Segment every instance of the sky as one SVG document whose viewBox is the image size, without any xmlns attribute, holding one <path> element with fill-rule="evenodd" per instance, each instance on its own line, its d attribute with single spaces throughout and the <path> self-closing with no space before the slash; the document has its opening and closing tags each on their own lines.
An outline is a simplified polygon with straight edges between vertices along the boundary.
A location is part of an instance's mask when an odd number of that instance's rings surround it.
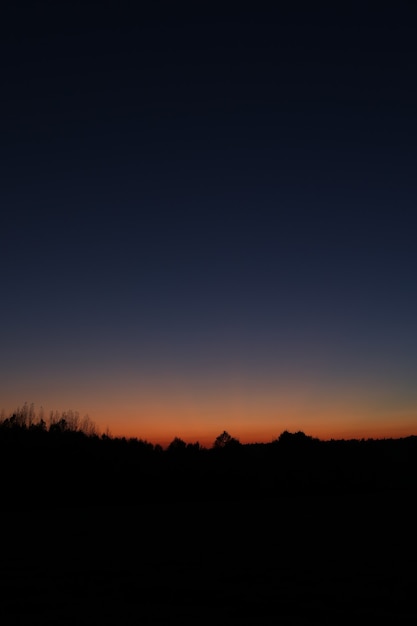
<svg viewBox="0 0 417 626">
<path fill-rule="evenodd" d="M 175 437 L 208 445 L 225 429 L 242 442 L 269 442 L 286 429 L 322 438 L 393 437 L 417 434 L 417 204 L 417 158 L 416 8 L 410 3 L 277 3 L 277 7 L 198 3 L 192 7 L 171 3 L 100 2 L 13 2 L 3 12 L 0 42 L 1 85 L 0 284 L 0 408 L 8 412 L 27 402 L 45 410 L 76 410 L 116 436 L 136 437 L 165 445 Z"/>
</svg>

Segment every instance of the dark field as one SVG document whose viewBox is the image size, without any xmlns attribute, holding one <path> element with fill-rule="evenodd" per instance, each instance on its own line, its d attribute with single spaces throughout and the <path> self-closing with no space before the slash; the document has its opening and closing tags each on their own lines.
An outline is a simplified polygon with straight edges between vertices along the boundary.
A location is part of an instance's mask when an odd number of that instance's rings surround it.
<svg viewBox="0 0 417 626">
<path fill-rule="evenodd" d="M 417 624 L 416 593 L 417 586 L 414 493 L 398 492 L 364 494 L 283 496 L 272 499 L 231 501 L 147 502 L 140 506 L 91 506 L 10 510 L 2 514 L 1 595 L 1 625 L 129 624 L 212 624 L 223 625 L 376 623 Z"/>
</svg>

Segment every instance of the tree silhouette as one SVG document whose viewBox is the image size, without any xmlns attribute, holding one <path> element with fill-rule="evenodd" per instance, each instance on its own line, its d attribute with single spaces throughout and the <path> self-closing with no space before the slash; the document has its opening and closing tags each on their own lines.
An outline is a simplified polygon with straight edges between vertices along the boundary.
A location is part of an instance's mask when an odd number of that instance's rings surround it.
<svg viewBox="0 0 417 626">
<path fill-rule="evenodd" d="M 240 444 L 239 440 L 231 436 L 227 431 L 223 431 L 215 440 L 213 444 L 213 448 L 217 449 L 221 449 L 239 446 Z"/>
<path fill-rule="evenodd" d="M 314 442 L 316 442 L 319 440 L 307 435 L 302 431 L 298 431 L 294 433 L 288 432 L 290 431 L 285 430 L 280 435 L 277 440 L 280 444 L 297 446 L 304 445 Z"/>
<path fill-rule="evenodd" d="M 167 451 L 172 452 L 182 452 L 186 449 L 187 445 L 185 441 L 178 437 L 175 437 L 168 446 Z"/>
</svg>

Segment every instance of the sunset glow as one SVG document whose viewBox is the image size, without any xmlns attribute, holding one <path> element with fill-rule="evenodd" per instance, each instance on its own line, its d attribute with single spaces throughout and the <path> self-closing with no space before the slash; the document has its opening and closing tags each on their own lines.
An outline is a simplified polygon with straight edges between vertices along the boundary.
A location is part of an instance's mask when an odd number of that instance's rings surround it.
<svg viewBox="0 0 417 626">
<path fill-rule="evenodd" d="M 393 437 L 417 434 L 417 297 L 416 282 L 415 95 L 405 38 L 386 49 L 392 33 L 372 20 L 351 44 L 357 21 L 339 31 L 323 27 L 319 9 L 306 9 L 309 18 L 301 19 L 297 11 L 269 20 L 244 13 L 218 21 L 173 15 L 162 24 L 159 17 L 99 24 L 65 19 L 56 30 L 43 21 L 34 34 L 30 19 L 14 37 L 6 38 L 3 111 L 8 127 L 2 138 L 3 174 L 1 189 L 2 300 L 0 336 L 0 408 L 9 413 L 26 402 L 47 411 L 73 409 L 90 416 L 100 430 L 165 444 L 175 437 L 208 445 L 225 429 L 244 442 L 269 441 L 285 430 L 302 431 L 319 438 Z"/>
</svg>

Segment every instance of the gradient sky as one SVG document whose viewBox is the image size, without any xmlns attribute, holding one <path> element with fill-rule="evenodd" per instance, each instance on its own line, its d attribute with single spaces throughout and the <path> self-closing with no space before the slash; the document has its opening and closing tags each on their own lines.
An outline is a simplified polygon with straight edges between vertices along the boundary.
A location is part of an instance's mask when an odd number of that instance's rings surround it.
<svg viewBox="0 0 417 626">
<path fill-rule="evenodd" d="M 27 402 L 47 411 L 73 409 L 90 416 L 102 430 L 166 444 L 176 436 L 209 445 L 224 428 L 242 441 L 270 441 L 284 430 L 300 430 L 321 438 L 402 436 L 417 433 L 417 156 L 416 9 L 408 2 L 389 5 L 293 3 L 288 8 L 227 10 L 198 3 L 192 10 L 153 2 L 153 10 L 141 11 L 134 2 L 64 2 L 16 3 L 3 12 L 1 31 L 1 143 L 0 227 L 1 247 L 0 407 L 8 412 Z"/>
</svg>

